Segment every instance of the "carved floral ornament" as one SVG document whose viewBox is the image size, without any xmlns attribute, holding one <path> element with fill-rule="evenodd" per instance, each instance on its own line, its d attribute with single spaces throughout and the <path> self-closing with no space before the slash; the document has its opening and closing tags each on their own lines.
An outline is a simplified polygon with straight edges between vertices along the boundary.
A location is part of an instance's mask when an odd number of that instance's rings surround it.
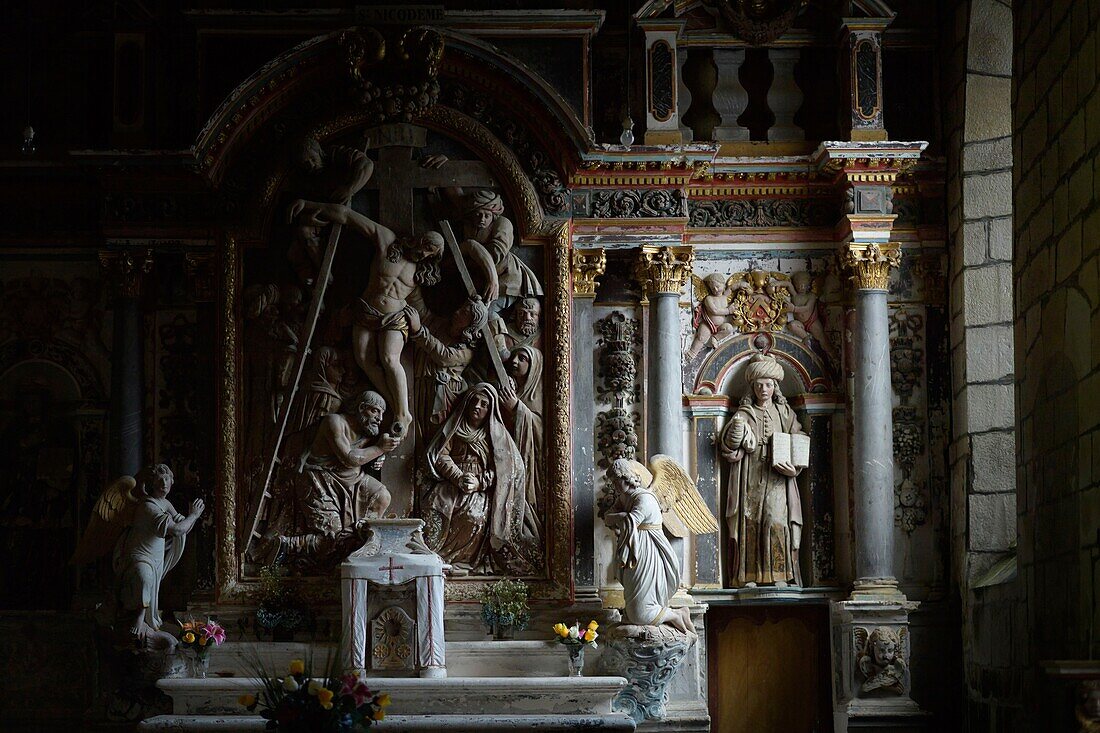
<svg viewBox="0 0 1100 733">
<path fill-rule="evenodd" d="M 753 45 L 767 44 L 783 35 L 791 26 L 797 16 L 807 4 L 806 0 L 707 0 L 705 4 L 716 8 L 735 35 Z"/>
<path fill-rule="evenodd" d="M 641 248 L 636 273 L 643 282 L 646 294 L 678 294 L 690 276 L 694 259 L 694 251 L 689 247 L 648 247 Z"/>
<path fill-rule="evenodd" d="M 106 277 L 117 290 L 119 295 L 129 298 L 137 298 L 140 294 L 143 276 L 151 272 L 153 265 L 153 259 L 152 250 L 147 249 L 138 251 L 120 251 L 108 250 L 99 252 L 99 261 Z"/>
<path fill-rule="evenodd" d="M 879 244 L 875 243 L 863 244 L 849 243 L 841 255 L 841 263 L 843 268 L 850 270 L 849 278 L 856 289 L 865 289 L 888 290 L 890 268 L 899 266 L 901 259 L 900 245 L 896 243 Z"/>
<path fill-rule="evenodd" d="M 573 291 L 575 297 L 594 297 L 596 289 L 596 278 L 604 273 L 606 268 L 606 252 L 602 249 L 573 249 L 572 256 Z"/>
</svg>

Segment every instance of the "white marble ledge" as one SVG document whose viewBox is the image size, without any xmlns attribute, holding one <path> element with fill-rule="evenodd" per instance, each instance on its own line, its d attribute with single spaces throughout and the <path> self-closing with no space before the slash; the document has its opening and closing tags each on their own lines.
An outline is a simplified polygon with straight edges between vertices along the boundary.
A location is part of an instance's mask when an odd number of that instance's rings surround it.
<svg viewBox="0 0 1100 733">
<path fill-rule="evenodd" d="M 436 731 L 486 732 L 505 731 L 537 731 L 541 733 L 567 733 L 596 730 L 608 733 L 629 733 L 636 730 L 634 721 L 628 715 L 614 713 L 603 715 L 441 715 L 419 716 L 390 715 L 378 726 L 378 730 L 405 733 L 432 733 Z M 266 721 L 258 716 L 190 716 L 162 715 L 142 721 L 137 728 L 140 733 L 257 733 L 265 730 Z"/>
<path fill-rule="evenodd" d="M 564 676 L 568 670 L 568 653 L 559 643 L 552 641 L 485 640 L 481 641 L 446 641 L 446 659 L 448 675 L 454 677 L 547 677 Z M 291 660 L 312 658 L 314 669 L 325 669 L 328 657 L 335 652 L 335 645 L 322 643 L 228 642 L 211 650 L 209 667 L 211 675 L 222 674 L 229 676 L 254 676 L 257 659 L 261 663 L 262 669 L 271 674 L 282 674 Z M 585 653 L 586 669 L 593 669 L 602 649 L 587 649 Z"/>
<path fill-rule="evenodd" d="M 436 679 L 418 678 L 365 678 L 369 688 L 391 694 L 392 704 L 388 711 L 396 715 L 450 714 L 456 712 L 479 712 L 485 710 L 506 710 L 516 714 L 539 715 L 602 715 L 611 713 L 613 700 L 626 684 L 625 678 L 609 676 L 563 677 L 452 677 Z M 198 679 L 168 678 L 158 681 L 157 686 L 172 698 L 174 715 L 242 715 L 246 712 L 237 702 L 238 695 L 258 692 L 262 686 L 258 678 L 235 677 Z"/>
</svg>

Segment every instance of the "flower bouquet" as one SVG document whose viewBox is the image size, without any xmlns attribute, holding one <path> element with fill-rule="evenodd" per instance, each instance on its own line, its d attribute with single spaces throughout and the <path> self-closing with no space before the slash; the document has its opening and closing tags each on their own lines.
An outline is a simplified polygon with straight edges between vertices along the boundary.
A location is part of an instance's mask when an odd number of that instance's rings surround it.
<svg viewBox="0 0 1100 733">
<path fill-rule="evenodd" d="M 224 628 L 214 620 L 208 619 L 199 621 L 191 619 L 182 623 L 178 641 L 177 648 L 183 650 L 188 661 L 189 675 L 194 678 L 206 678 L 209 664 L 209 651 L 212 647 L 222 644 L 226 639 L 226 633 Z"/>
<path fill-rule="evenodd" d="M 376 694 L 369 689 L 359 674 L 345 674 L 338 677 L 330 672 L 322 679 L 314 679 L 311 670 L 303 660 L 292 660 L 286 674 L 280 680 L 260 673 L 265 688 L 257 695 L 246 694 L 239 697 L 238 702 L 250 712 L 260 710 L 259 714 L 268 721 L 265 729 L 282 733 L 350 733 L 363 730 L 385 717 L 384 709 L 390 704 L 389 694 Z"/>
<path fill-rule="evenodd" d="M 596 641 L 599 635 L 597 631 L 599 625 L 595 620 L 591 620 L 586 628 L 582 631 L 577 623 L 570 627 L 560 622 L 554 625 L 553 629 L 557 635 L 556 640 L 561 644 L 566 646 L 569 652 L 569 676 L 581 676 L 584 662 L 584 651 L 585 647 L 598 648 Z"/>
<path fill-rule="evenodd" d="M 530 619 L 528 604 L 528 586 L 521 581 L 502 579 L 487 587 L 481 594 L 480 599 L 482 603 L 482 618 L 496 639 L 511 639 L 515 630 L 524 630 Z"/>
</svg>

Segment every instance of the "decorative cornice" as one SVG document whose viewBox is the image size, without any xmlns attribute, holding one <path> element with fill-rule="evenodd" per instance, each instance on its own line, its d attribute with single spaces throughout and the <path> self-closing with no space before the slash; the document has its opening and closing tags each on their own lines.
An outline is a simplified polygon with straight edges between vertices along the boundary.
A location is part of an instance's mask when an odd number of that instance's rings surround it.
<svg viewBox="0 0 1100 733">
<path fill-rule="evenodd" d="M 119 296 L 126 298 L 136 298 L 140 295 L 143 276 L 151 271 L 153 266 L 153 257 L 151 248 L 134 251 L 104 250 L 99 251 L 99 261 L 106 278 L 116 290 Z"/>
<path fill-rule="evenodd" d="M 595 279 L 604 273 L 606 268 L 606 253 L 604 249 L 573 249 L 572 257 L 573 295 L 579 297 L 594 298 L 597 284 Z"/>
<path fill-rule="evenodd" d="M 644 278 L 646 294 L 671 294 L 678 295 L 690 276 L 694 260 L 694 252 L 691 247 L 681 246 L 676 247 L 670 246 L 659 247 L 645 246 L 639 252 L 638 271 Z"/>
<path fill-rule="evenodd" d="M 888 243 L 882 244 L 870 243 L 866 244 L 848 243 L 841 254 L 841 263 L 844 268 L 850 271 L 849 278 L 856 289 L 888 290 L 890 268 L 900 266 L 901 250 L 899 243 Z"/>
</svg>

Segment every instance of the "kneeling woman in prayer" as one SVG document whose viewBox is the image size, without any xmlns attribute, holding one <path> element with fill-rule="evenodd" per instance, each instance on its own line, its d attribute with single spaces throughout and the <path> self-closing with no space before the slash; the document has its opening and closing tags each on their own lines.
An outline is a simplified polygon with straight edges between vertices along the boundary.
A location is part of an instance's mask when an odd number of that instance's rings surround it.
<svg viewBox="0 0 1100 733">
<path fill-rule="evenodd" d="M 434 437 L 427 450 L 428 474 L 433 483 L 425 498 L 426 538 L 429 546 L 458 571 L 481 574 L 533 575 L 541 565 L 541 541 L 537 518 L 525 495 L 526 474 L 521 453 L 502 421 L 497 390 L 489 383 L 480 383 L 467 391 L 457 403 L 439 433 Z"/>
</svg>

